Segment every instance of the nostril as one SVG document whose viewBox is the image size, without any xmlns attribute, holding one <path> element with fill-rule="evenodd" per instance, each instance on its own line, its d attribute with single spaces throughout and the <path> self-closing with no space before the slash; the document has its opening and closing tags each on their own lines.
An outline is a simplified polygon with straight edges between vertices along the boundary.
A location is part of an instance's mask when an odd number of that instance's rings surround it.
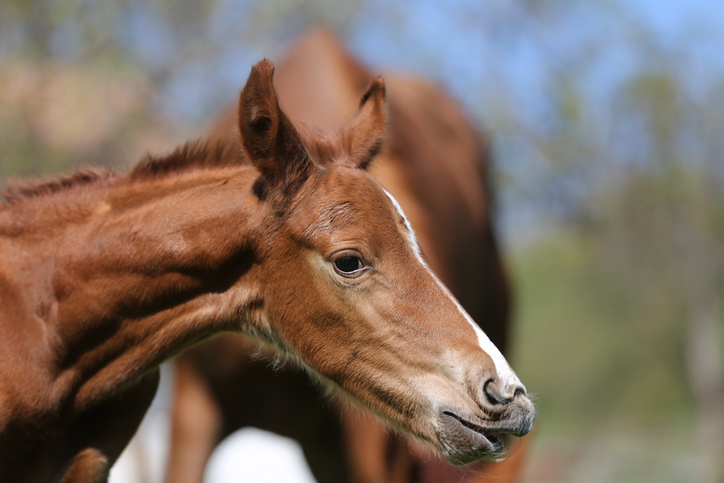
<svg viewBox="0 0 724 483">
<path fill-rule="evenodd" d="M 505 385 L 500 379 L 488 379 L 484 385 L 484 394 L 489 403 L 495 405 L 506 405 L 511 403 L 517 396 L 527 396 L 526 390 L 524 386 L 516 381 L 510 381 L 509 379 Z"/>
<path fill-rule="evenodd" d="M 497 405 L 504 404 L 502 405 L 509 404 L 512 400 L 512 398 L 506 398 L 501 392 L 497 385 L 495 380 L 489 379 L 484 385 L 484 393 L 486 398 L 490 404 Z"/>
</svg>

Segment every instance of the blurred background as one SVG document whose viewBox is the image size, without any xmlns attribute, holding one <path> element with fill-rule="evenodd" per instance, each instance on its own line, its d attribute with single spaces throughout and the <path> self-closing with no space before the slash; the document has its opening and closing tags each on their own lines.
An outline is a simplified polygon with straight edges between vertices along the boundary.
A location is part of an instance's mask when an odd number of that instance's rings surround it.
<svg viewBox="0 0 724 483">
<path fill-rule="evenodd" d="M 539 415 L 533 450 L 525 472 L 525 482 L 724 482 L 724 10 L 718 0 L 660 2 L 652 0 L 446 1 L 421 0 L 340 2 L 333 0 L 158 0 L 4 0 L 0 6 L 0 185 L 13 176 L 49 175 L 89 164 L 128 169 L 146 152 L 164 152 L 184 140 L 201 135 L 217 113 L 235 99 L 253 64 L 262 58 L 279 59 L 310 27 L 322 25 L 336 32 L 351 51 L 375 70 L 414 73 L 436 81 L 464 106 L 471 120 L 492 138 L 498 206 L 498 224 L 515 285 L 516 305 L 512 365 L 535 396 Z"/>
</svg>

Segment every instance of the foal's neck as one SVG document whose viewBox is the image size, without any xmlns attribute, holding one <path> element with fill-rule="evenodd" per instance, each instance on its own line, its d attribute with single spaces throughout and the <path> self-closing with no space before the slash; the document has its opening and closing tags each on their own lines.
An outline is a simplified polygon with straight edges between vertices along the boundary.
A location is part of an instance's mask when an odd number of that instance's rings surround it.
<svg viewBox="0 0 724 483">
<path fill-rule="evenodd" d="M 243 167 L 196 170 L 137 181 L 122 179 L 108 183 L 107 188 L 84 194 L 81 190 L 66 194 L 73 202 L 56 193 L 48 200 L 34 199 L 0 213 L 0 245 L 7 244 L 17 256 L 0 269 L 18 278 L 19 285 L 27 287 L 23 307 L 30 323 L 43 327 L 56 390 L 77 394 L 75 405 L 91 404 L 114 389 L 126 386 L 187 346 L 221 331 L 242 329 L 243 320 L 249 320 L 260 295 L 254 282 L 256 205 L 260 202 L 253 193 L 254 169 Z M 37 215 L 22 221 L 21 210 Z"/>
</svg>

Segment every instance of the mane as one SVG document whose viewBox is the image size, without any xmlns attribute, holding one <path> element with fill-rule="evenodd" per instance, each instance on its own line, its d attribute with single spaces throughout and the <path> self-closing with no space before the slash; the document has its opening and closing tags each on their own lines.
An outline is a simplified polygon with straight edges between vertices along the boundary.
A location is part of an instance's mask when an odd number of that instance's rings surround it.
<svg viewBox="0 0 724 483">
<path fill-rule="evenodd" d="M 5 202 L 4 205 L 15 205 L 27 199 L 47 196 L 76 187 L 82 186 L 86 186 L 118 179 L 121 175 L 114 171 L 101 168 L 85 168 L 68 175 L 63 175 L 53 179 L 10 180 L 1 195 Z"/>
<path fill-rule="evenodd" d="M 169 176 L 174 174 L 196 170 L 230 167 L 239 166 L 247 163 L 246 157 L 243 152 L 240 143 L 232 143 L 222 139 L 214 139 L 189 142 L 176 149 L 171 154 L 161 157 L 148 155 L 135 166 L 128 176 L 131 181 Z"/>
<path fill-rule="evenodd" d="M 136 165 L 127 176 L 130 181 L 159 178 L 196 169 L 206 169 L 235 166 L 245 163 L 246 159 L 238 143 L 224 142 L 220 139 L 209 141 L 201 141 L 189 142 L 165 156 L 153 156 L 149 154 Z M 36 179 L 10 180 L 5 188 L 0 194 L 0 210 L 4 206 L 16 205 L 28 199 L 48 196 L 79 187 L 86 187 L 120 179 L 123 175 L 116 171 L 100 168 L 84 168 L 73 173 L 50 179 Z"/>
</svg>

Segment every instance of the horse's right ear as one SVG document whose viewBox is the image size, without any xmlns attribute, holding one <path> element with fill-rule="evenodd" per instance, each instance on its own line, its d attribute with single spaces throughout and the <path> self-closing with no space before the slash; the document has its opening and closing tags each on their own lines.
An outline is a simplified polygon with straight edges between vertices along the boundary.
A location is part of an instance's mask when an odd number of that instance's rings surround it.
<svg viewBox="0 0 724 483">
<path fill-rule="evenodd" d="M 313 168 L 313 164 L 299 134 L 291 122 L 280 109 L 273 83 L 274 66 L 271 61 L 265 59 L 253 67 L 248 80 L 240 95 L 238 118 L 243 149 L 251 163 L 259 169 L 266 184 L 267 189 L 281 194 L 286 197 L 292 196 L 308 177 Z"/>
</svg>

